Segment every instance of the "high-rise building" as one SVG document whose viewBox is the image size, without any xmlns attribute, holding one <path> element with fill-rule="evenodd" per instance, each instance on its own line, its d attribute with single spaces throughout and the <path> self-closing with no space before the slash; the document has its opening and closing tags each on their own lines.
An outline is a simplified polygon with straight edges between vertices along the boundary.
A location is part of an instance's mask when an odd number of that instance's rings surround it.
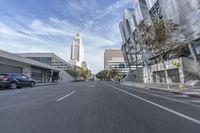
<svg viewBox="0 0 200 133">
<path fill-rule="evenodd" d="M 70 63 L 77 66 L 82 66 L 82 64 L 84 61 L 84 49 L 81 37 L 79 33 L 78 32 L 75 36 L 75 37 L 71 46 L 71 52 L 70 59 Z"/>
<path fill-rule="evenodd" d="M 148 83 L 156 82 L 154 83 L 166 82 L 168 81 L 172 83 L 184 83 L 189 82 L 192 80 L 200 80 L 200 41 L 200 33 L 199 35 L 200 27 L 200 8 L 200 0 L 134 0 L 134 6 L 132 9 L 128 9 L 124 10 L 123 17 L 123 21 L 120 22 L 119 26 L 122 38 L 122 51 L 126 62 L 128 62 L 130 68 L 132 66 L 136 66 L 136 70 L 134 69 L 129 72 L 130 73 L 138 74 L 135 77 L 142 75 L 143 82 Z M 140 27 L 143 22 L 148 25 L 155 26 L 153 22 L 158 19 L 165 21 L 171 21 L 179 26 L 179 32 L 174 34 L 172 38 L 170 38 L 171 42 L 174 45 L 172 50 L 167 50 L 161 54 L 156 54 L 152 51 L 144 48 L 145 43 L 140 41 L 142 37 L 141 35 L 144 34 Z M 166 78 L 165 71 L 163 64 L 159 59 L 160 55 L 166 55 L 164 65 L 165 63 L 168 75 L 168 79 Z M 141 71 L 143 73 L 136 73 Z M 138 81 L 134 79 L 134 82 Z"/>
</svg>

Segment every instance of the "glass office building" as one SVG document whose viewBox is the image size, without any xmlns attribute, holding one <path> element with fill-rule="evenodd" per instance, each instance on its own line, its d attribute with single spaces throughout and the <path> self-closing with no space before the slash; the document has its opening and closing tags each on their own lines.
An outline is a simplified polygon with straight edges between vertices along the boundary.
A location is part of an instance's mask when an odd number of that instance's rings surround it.
<svg viewBox="0 0 200 133">
<path fill-rule="evenodd" d="M 155 57 L 159 55 L 155 55 L 149 51 L 143 49 L 141 44 L 139 42 L 141 35 L 140 31 L 138 27 L 142 21 L 151 26 L 154 19 L 159 18 L 166 20 L 172 20 L 176 24 L 178 24 L 180 29 L 180 33 L 176 36 L 173 37 L 183 43 L 179 44 L 174 44 L 174 49 L 179 51 L 167 58 L 165 63 L 167 67 L 171 82 L 179 83 L 180 82 L 184 83 L 190 80 L 195 80 L 199 78 L 200 47 L 200 0 L 134 0 L 133 9 L 125 9 L 123 15 L 123 21 L 120 22 L 119 26 L 122 38 L 122 49 L 124 57 L 130 68 L 132 65 L 139 66 L 143 66 L 143 76 L 144 82 L 148 83 L 155 82 L 166 82 L 162 65 Z M 137 69 L 141 69 L 141 67 L 136 67 L 136 71 Z M 179 64 L 178 67 L 173 64 Z"/>
</svg>

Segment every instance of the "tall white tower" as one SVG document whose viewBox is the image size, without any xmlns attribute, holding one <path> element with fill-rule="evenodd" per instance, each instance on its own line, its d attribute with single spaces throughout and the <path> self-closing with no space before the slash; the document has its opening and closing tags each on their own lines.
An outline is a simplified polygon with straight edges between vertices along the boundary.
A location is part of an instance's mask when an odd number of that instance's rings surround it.
<svg viewBox="0 0 200 133">
<path fill-rule="evenodd" d="M 84 62 L 84 50 L 82 42 L 82 40 L 79 33 L 78 32 L 75 36 L 75 37 L 71 46 L 71 50 L 70 63 L 74 65 L 81 66 L 82 66 L 82 62 Z"/>
</svg>

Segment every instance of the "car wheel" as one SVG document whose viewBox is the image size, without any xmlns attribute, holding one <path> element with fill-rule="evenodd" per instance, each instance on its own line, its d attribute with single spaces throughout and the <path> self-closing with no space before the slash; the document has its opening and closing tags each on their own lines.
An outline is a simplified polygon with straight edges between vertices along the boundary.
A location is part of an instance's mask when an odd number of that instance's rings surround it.
<svg viewBox="0 0 200 133">
<path fill-rule="evenodd" d="M 10 85 L 11 90 L 12 89 L 16 89 L 17 88 L 17 84 L 14 82 L 13 81 Z"/>
<path fill-rule="evenodd" d="M 35 87 L 35 82 L 31 82 L 30 87 Z"/>
</svg>

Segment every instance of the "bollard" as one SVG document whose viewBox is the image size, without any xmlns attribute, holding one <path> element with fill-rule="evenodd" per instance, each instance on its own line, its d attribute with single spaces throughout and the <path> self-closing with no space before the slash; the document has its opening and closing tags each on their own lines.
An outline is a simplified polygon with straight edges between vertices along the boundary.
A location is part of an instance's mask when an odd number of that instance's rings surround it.
<svg viewBox="0 0 200 133">
<path fill-rule="evenodd" d="M 185 88 L 184 84 L 179 84 L 179 91 L 182 92 L 186 89 Z"/>
</svg>

